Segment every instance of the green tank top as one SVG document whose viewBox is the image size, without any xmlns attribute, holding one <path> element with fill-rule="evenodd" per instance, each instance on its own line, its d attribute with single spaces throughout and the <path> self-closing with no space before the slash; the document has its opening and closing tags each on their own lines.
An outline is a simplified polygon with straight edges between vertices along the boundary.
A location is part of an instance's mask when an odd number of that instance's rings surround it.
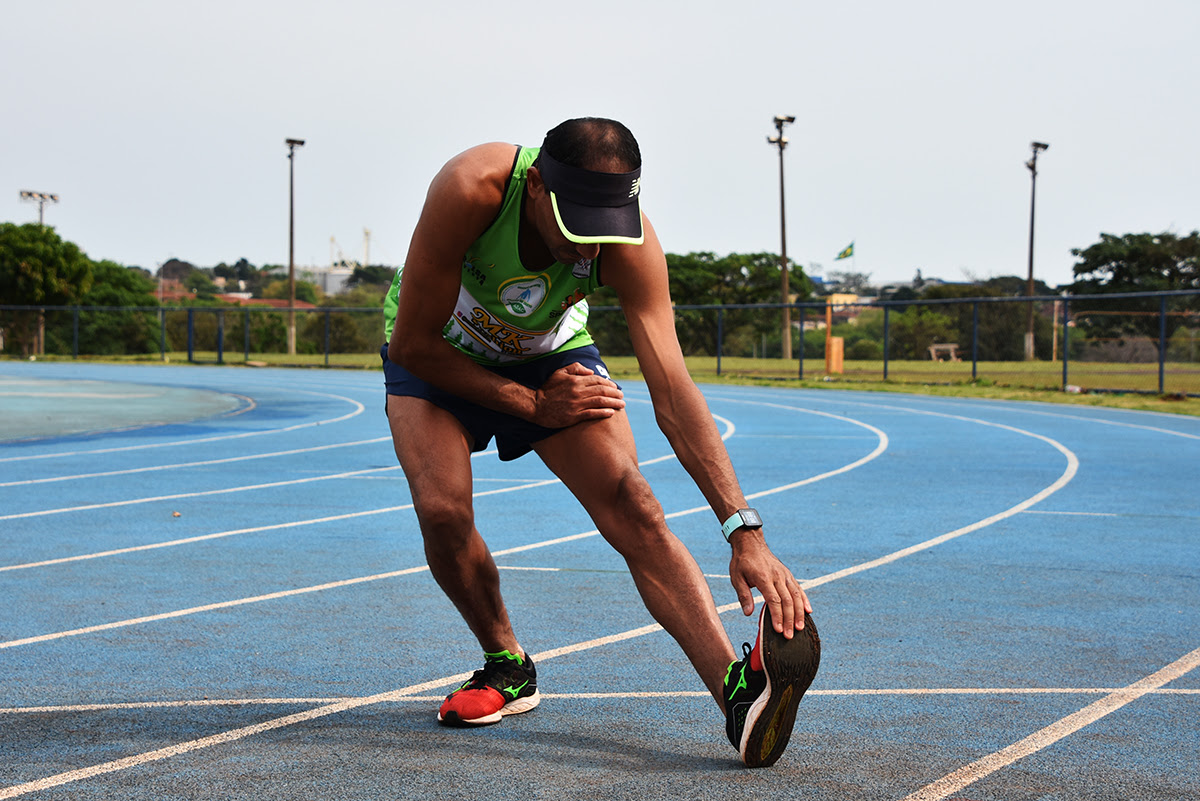
<svg viewBox="0 0 1200 801">
<path fill-rule="evenodd" d="M 527 171 L 540 149 L 520 147 L 498 215 L 488 229 L 471 245 L 463 259 L 459 294 L 454 312 L 442 332 L 447 341 L 476 361 L 486 365 L 510 364 L 589 344 L 593 341 L 586 328 L 588 306 L 585 296 L 598 288 L 598 260 L 582 260 L 570 266 L 557 262 L 541 272 L 528 271 L 520 261 L 518 239 Z M 385 300 L 385 339 L 390 339 L 396 316 L 403 267 L 395 276 Z"/>
</svg>

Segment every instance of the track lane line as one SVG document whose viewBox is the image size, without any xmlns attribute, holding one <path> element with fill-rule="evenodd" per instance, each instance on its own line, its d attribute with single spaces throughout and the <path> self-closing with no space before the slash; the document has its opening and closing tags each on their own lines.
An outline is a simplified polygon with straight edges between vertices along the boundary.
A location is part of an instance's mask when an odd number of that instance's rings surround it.
<svg viewBox="0 0 1200 801">
<path fill-rule="evenodd" d="M 266 453 L 163 465 L 158 465 L 64 476 L 56 476 L 0 483 L 0 487 L 16 487 L 54 483 L 76 480 L 115 476 L 226 464 L 302 454 L 390 441 L 390 436 L 385 436 L 363 440 Z"/>
<path fill-rule="evenodd" d="M 1183 676 L 1200 665 L 1200 647 L 1154 673 L 1112 693 L 1080 710 L 988 756 L 971 763 L 906 796 L 902 801 L 943 801 L 953 794 L 1021 759 L 1036 753 L 1142 697 Z"/>
<path fill-rule="evenodd" d="M 340 400 L 351 404 L 356 408 L 351 412 L 337 417 L 297 424 L 285 427 L 165 442 L 116 447 L 8 457 L 0 457 L 0 463 L 80 456 L 84 456 L 179 446 L 188 446 L 203 443 L 247 438 L 272 434 L 284 433 L 318 426 L 329 425 L 347 420 L 362 414 L 366 408 L 363 403 L 344 396 L 307 390 L 293 390 L 296 392 Z M 222 415 L 216 417 L 226 417 L 251 411 L 250 407 Z M 249 400 L 254 403 L 254 399 L 235 393 L 222 393 Z M 113 433 L 137 429 L 125 428 L 117 431 L 108 431 L 104 433 Z M 178 425 L 182 423 L 162 423 L 161 425 Z"/>
<path fill-rule="evenodd" d="M 51 509 L 0 515 L 0 521 L 38 517 L 58 514 L 135 505 L 172 500 L 176 500 L 267 489 L 321 481 L 363 476 L 367 474 L 399 470 L 399 465 L 380 468 L 370 468 L 333 474 L 259 484 L 130 499 L 101 503 L 85 504 Z"/>
<path fill-rule="evenodd" d="M 0 707 L 0 715 L 45 714 L 72 714 L 90 712 L 161 709 L 180 709 L 214 707 L 245 707 L 291 705 L 321 705 L 335 703 L 357 696 L 214 699 L 100 703 L 15 707 Z M 808 689 L 804 697 L 922 697 L 979 696 L 1106 695 L 1123 692 L 1126 688 L 1110 687 L 982 687 L 978 688 L 902 688 Z M 710 698 L 708 691 L 661 691 L 576 692 L 540 692 L 542 698 L 571 699 L 615 699 Z M 1181 696 L 1200 695 L 1200 688 L 1171 688 L 1159 687 L 1143 693 L 1152 696 Z M 440 695 L 411 695 L 398 700 L 406 701 L 439 702 L 445 697 Z"/>
<path fill-rule="evenodd" d="M 248 533 L 252 533 L 324 523 L 388 513 L 413 508 L 410 504 L 377 509 L 271 525 L 239 529 L 137 546 L 128 547 L 12 565 L 0 566 L 0 572 L 35 568 L 137 552 L 172 547 Z M 555 478 L 499 489 L 472 493 L 474 498 L 561 483 L 559 479 Z M 723 441 L 733 435 L 735 428 L 727 419 L 714 415 L 714 419 L 724 424 Z M 639 462 L 639 466 L 643 467 L 674 459 L 674 454 L 668 454 Z M 471 458 L 495 455 L 497 451 L 489 450 L 471 454 Z M 18 517 L 35 516 L 35 513 L 22 513 L 2 518 L 0 520 Z"/>
<path fill-rule="evenodd" d="M 197 614 L 396 577 L 427 571 L 427 564 L 364 577 L 360 577 L 208 604 L 128 619 L 0 642 L 0 650 Z M 168 542 L 114 550 L 105 552 L 0 568 L 0 572 L 101 557 L 209 540 L 238 534 L 300 526 L 411 509 L 412 503 L 378 510 L 351 513 L 304 521 L 223 532 Z M 843 473 L 877 457 L 886 447 L 886 436 L 879 432 L 883 439 L 871 454 L 839 469 L 748 497 L 757 497 L 810 483 Z M 495 551 L 492 556 L 501 556 L 556 545 L 599 535 L 599 531 L 594 529 L 583 533 Z M 562 483 L 559 479 L 553 478 L 507 487 L 473 493 L 473 498 L 502 494 Z M 710 508 L 706 506 L 666 514 L 668 519 L 689 515 Z M 640 462 L 640 466 L 675 459 L 671 454 Z M 717 418 L 726 423 L 725 438 L 732 436 L 735 430 L 733 423 L 723 418 Z"/>
</svg>

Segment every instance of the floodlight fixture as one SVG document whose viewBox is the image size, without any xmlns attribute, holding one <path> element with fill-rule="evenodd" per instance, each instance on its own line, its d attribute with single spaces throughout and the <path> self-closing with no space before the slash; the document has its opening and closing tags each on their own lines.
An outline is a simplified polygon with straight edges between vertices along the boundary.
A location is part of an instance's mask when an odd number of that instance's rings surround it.
<svg viewBox="0 0 1200 801">
<path fill-rule="evenodd" d="M 60 199 L 57 194 L 40 192 L 27 190 L 20 190 L 20 197 L 22 201 L 38 203 L 39 225 L 44 225 L 44 208 L 47 203 L 58 203 Z"/>
</svg>

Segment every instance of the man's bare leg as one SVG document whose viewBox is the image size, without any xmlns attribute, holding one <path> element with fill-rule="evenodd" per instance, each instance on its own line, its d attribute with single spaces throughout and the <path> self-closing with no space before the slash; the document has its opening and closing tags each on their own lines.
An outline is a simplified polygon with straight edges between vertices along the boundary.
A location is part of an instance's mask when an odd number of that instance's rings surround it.
<svg viewBox="0 0 1200 801">
<path fill-rule="evenodd" d="M 504 651 L 524 655 L 512 629 L 500 590 L 499 573 L 487 547 L 473 522 L 471 440 L 454 416 L 422 399 L 403 396 L 388 396 L 387 411 L 396 453 L 410 487 L 431 573 L 462 616 L 486 653 Z"/>
<path fill-rule="evenodd" d="M 691 554 L 666 525 L 664 512 L 638 467 L 634 438 L 624 411 L 608 419 L 577 424 L 535 444 L 535 451 L 581 502 L 607 541 L 625 558 L 648 611 L 680 645 L 719 706 L 723 707 L 723 680 L 729 664 L 737 658 L 718 615 L 708 584 Z"/>
</svg>

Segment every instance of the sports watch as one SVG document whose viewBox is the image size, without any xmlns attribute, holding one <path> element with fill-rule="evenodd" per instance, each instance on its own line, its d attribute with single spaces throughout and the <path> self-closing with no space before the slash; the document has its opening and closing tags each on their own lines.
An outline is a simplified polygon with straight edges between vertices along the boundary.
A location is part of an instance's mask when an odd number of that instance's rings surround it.
<svg viewBox="0 0 1200 801">
<path fill-rule="evenodd" d="M 732 516 L 725 521 L 722 527 L 722 533 L 727 542 L 733 532 L 742 527 L 751 528 L 761 528 L 763 524 L 762 520 L 756 509 L 752 508 L 743 508 L 734 513 Z"/>
</svg>

